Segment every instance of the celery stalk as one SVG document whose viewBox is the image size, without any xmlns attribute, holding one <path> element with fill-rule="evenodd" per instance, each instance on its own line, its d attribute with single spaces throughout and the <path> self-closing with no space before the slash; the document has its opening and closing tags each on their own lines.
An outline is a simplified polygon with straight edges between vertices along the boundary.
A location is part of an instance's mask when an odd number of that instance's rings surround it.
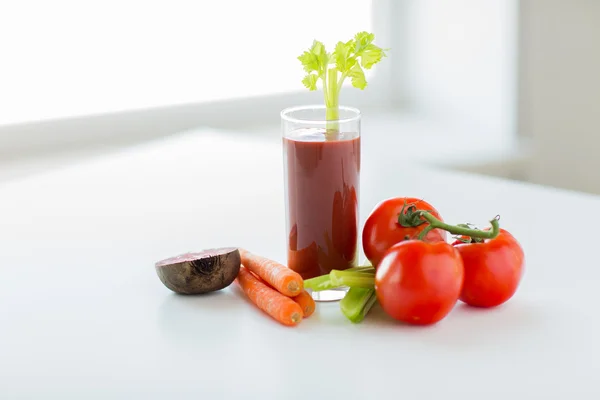
<svg viewBox="0 0 600 400">
<path fill-rule="evenodd" d="M 348 271 L 332 270 L 329 275 L 331 283 L 335 286 L 343 286 L 365 288 L 374 288 L 375 280 L 375 275 L 372 273 L 368 273 L 352 271 Z"/>
<path fill-rule="evenodd" d="M 353 323 L 358 323 L 362 321 L 376 301 L 376 293 L 374 289 L 363 288 L 353 287 L 355 288 L 350 288 L 345 297 L 340 302 L 340 308 L 343 314 Z"/>
<path fill-rule="evenodd" d="M 339 125 L 338 121 L 339 117 L 339 107 L 338 103 L 339 99 L 339 92 L 337 86 L 337 76 L 338 72 L 336 68 L 327 69 L 327 89 L 325 94 L 326 116 L 327 123 L 326 125 L 328 137 L 335 139 L 339 132 Z"/>
<path fill-rule="evenodd" d="M 341 287 L 346 285 L 339 282 L 339 279 L 344 279 L 338 273 L 337 280 L 332 280 L 330 274 L 304 280 L 304 288 L 313 290 L 314 291 L 321 291 Z M 362 277 L 372 277 L 375 271 L 374 267 L 366 265 L 368 266 L 362 266 L 352 267 L 343 271 L 336 271 L 345 273 L 350 272 L 354 272 L 353 276 Z M 372 287 L 371 280 L 369 279 L 363 282 L 368 287 Z"/>
<path fill-rule="evenodd" d="M 375 273 L 375 268 L 369 265 L 365 266 L 362 266 L 352 267 L 348 269 L 344 270 L 346 271 L 350 271 L 368 273 Z"/>
<path fill-rule="evenodd" d="M 304 289 L 310 289 L 313 291 L 320 291 L 332 289 L 339 286 L 334 285 L 330 279 L 330 275 L 323 275 L 313 278 L 304 280 Z"/>
</svg>

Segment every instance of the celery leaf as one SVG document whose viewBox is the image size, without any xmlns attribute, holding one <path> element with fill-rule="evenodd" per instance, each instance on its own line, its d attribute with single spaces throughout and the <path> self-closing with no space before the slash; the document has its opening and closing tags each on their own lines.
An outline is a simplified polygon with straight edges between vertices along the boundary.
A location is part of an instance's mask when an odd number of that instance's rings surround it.
<svg viewBox="0 0 600 400">
<path fill-rule="evenodd" d="M 334 62 L 335 60 L 337 70 L 343 73 L 347 73 L 352 68 L 356 61 L 356 59 L 350 55 L 353 52 L 354 42 L 350 41 L 346 43 L 340 42 L 337 43 L 333 56 Z"/>
<path fill-rule="evenodd" d="M 353 86 L 362 90 L 366 88 L 367 84 L 364 72 L 359 64 L 354 64 L 354 65 L 351 69 L 348 75 L 349 76 L 351 77 L 351 82 Z"/>
<path fill-rule="evenodd" d="M 325 46 L 320 41 L 314 40 L 312 47 L 307 51 L 303 52 L 298 58 L 307 73 L 315 72 L 319 75 L 322 75 L 325 71 L 327 67 L 329 56 L 325 49 Z"/>
<path fill-rule="evenodd" d="M 355 56 L 360 58 L 361 66 L 366 69 L 370 69 L 375 64 L 379 62 L 385 55 L 384 50 L 372 43 L 374 39 L 374 34 L 366 32 L 360 32 L 355 35 Z"/>
<path fill-rule="evenodd" d="M 311 91 L 313 91 L 317 89 L 317 85 L 318 75 L 314 74 L 308 74 L 303 78 L 302 82 L 306 88 L 310 90 Z"/>
<path fill-rule="evenodd" d="M 355 44 L 355 53 L 358 55 L 372 43 L 375 37 L 373 33 L 364 32 L 364 31 L 356 34 L 354 38 Z"/>
<path fill-rule="evenodd" d="M 373 65 L 379 62 L 385 55 L 384 50 L 373 44 L 369 44 L 360 54 L 361 60 L 360 59 L 361 66 L 366 69 L 370 69 Z"/>
</svg>

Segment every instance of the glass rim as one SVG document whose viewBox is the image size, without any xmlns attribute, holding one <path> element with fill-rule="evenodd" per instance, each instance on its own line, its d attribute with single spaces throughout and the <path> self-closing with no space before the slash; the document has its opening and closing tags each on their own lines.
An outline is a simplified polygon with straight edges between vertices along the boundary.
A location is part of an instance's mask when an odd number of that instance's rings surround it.
<svg viewBox="0 0 600 400">
<path fill-rule="evenodd" d="M 332 120 L 322 119 L 317 120 L 311 119 L 304 119 L 290 116 L 291 113 L 307 110 L 326 110 L 326 105 L 304 105 L 302 106 L 294 106 L 283 109 L 280 114 L 281 118 L 287 122 L 302 124 L 306 124 L 317 125 L 331 123 L 338 123 L 340 124 L 353 122 L 361 119 L 361 114 L 359 109 L 353 107 L 343 106 L 339 106 L 338 109 L 342 111 L 346 111 L 355 114 L 352 117 Z"/>
</svg>

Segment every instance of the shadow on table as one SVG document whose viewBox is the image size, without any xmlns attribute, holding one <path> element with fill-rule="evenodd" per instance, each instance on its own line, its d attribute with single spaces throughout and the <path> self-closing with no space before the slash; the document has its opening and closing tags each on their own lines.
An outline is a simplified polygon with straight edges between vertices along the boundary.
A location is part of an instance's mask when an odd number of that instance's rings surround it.
<svg viewBox="0 0 600 400">
<path fill-rule="evenodd" d="M 354 324 L 356 331 L 367 330 L 371 334 L 378 332 L 384 335 L 394 334 L 419 343 L 433 346 L 459 348 L 475 348 L 509 340 L 517 342 L 523 338 L 540 337 L 548 333 L 549 325 L 536 305 L 524 302 L 514 302 L 490 309 L 475 308 L 459 302 L 446 318 L 434 325 L 422 326 L 409 325 L 395 320 L 386 314 L 377 303 L 362 323 Z"/>
<path fill-rule="evenodd" d="M 158 317 L 157 322 L 159 330 L 168 338 L 178 341 L 187 340 L 198 342 L 199 338 L 210 336 L 211 332 L 221 331 L 220 334 L 227 334 L 222 329 L 221 321 L 228 317 L 228 312 L 239 306 L 239 301 L 229 289 L 200 295 L 183 295 L 172 293 L 168 295 L 158 309 Z"/>
</svg>

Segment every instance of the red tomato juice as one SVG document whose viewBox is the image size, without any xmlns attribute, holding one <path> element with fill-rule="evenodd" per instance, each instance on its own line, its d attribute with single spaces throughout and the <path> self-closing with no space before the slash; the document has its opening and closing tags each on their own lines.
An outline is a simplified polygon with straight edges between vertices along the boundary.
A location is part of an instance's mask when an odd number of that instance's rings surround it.
<svg viewBox="0 0 600 400">
<path fill-rule="evenodd" d="M 308 129 L 300 129 L 283 137 L 285 172 L 285 183 L 288 244 L 288 267 L 299 273 L 305 279 L 329 273 L 333 269 L 343 270 L 355 266 L 358 258 L 358 238 L 359 220 L 358 209 L 360 166 L 360 136 L 356 133 L 337 133 L 333 139 L 326 137 L 324 130 Z"/>
</svg>

